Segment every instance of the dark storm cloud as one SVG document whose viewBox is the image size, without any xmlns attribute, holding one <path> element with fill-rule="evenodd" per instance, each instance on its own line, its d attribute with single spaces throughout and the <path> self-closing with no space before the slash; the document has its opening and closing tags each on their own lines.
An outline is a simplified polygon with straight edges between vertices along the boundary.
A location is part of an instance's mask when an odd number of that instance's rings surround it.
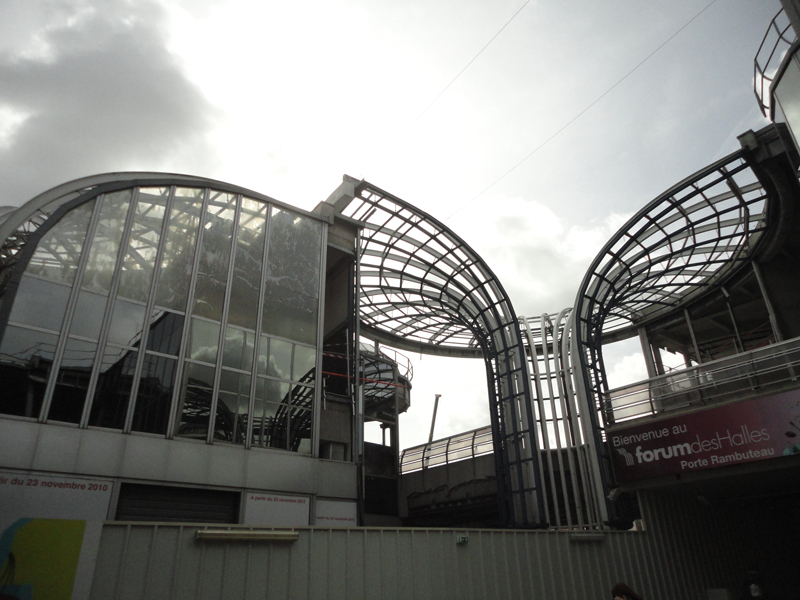
<svg viewBox="0 0 800 600">
<path fill-rule="evenodd" d="M 5 43 L 0 44 L 0 111 L 26 117 L 0 148 L 0 203 L 17 205 L 49 187 L 74 178 L 99 172 L 140 169 L 191 170 L 196 163 L 180 162 L 183 154 L 205 155 L 207 164 L 215 162 L 213 151 L 203 146 L 217 114 L 196 86 L 188 80 L 166 46 L 163 8 L 149 2 L 128 3 L 122 0 L 102 3 L 102 10 L 81 1 L 38 3 L 35 12 L 28 3 L 13 2 L 0 12 L 0 32 L 10 30 Z M 23 33 L 14 27 L 28 28 Z"/>
</svg>

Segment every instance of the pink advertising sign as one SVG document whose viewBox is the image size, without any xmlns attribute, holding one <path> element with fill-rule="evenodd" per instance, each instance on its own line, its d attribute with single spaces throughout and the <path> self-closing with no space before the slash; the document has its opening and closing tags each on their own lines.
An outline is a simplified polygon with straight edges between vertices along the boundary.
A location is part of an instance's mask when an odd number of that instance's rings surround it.
<svg viewBox="0 0 800 600">
<path fill-rule="evenodd" d="M 617 479 L 620 483 L 715 468 L 800 453 L 800 389 L 783 393 L 724 405 L 697 412 L 645 423 L 640 420 L 628 427 L 615 428 L 608 433 L 608 445 Z"/>
</svg>

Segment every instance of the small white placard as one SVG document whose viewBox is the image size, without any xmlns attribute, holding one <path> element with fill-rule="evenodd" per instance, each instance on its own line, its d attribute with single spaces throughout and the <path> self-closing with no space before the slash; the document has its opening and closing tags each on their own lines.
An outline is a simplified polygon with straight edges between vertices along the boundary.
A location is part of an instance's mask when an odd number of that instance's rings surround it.
<svg viewBox="0 0 800 600">
<path fill-rule="evenodd" d="M 305 526 L 309 525 L 310 505 L 309 497 L 297 496 L 279 495 L 266 492 L 249 490 L 246 497 L 245 506 L 245 516 L 244 523 L 250 525 L 281 527 Z"/>
<path fill-rule="evenodd" d="M 326 527 L 357 527 L 357 506 L 356 502 L 349 501 L 327 500 L 317 500 L 315 511 L 315 525 Z"/>
</svg>

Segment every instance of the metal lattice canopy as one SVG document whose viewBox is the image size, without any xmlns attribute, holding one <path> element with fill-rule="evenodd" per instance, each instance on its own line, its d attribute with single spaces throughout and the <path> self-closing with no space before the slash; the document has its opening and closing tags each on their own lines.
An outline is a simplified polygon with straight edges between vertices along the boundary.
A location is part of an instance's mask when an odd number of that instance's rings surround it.
<svg viewBox="0 0 800 600">
<path fill-rule="evenodd" d="M 752 255 L 752 250 L 766 227 L 766 192 L 745 160 L 743 151 L 737 151 L 686 179 L 651 202 L 631 219 L 606 245 L 594 261 L 583 282 L 576 303 L 581 330 L 580 339 L 585 343 L 591 338 L 616 330 L 650 321 L 687 303 L 722 281 Z"/>
<path fill-rule="evenodd" d="M 522 526 L 539 525 L 543 516 L 537 458 L 532 450 L 538 447 L 525 354 L 516 314 L 501 284 L 483 260 L 460 238 L 439 221 L 402 200 L 368 183 L 345 176 L 344 182 L 328 200 L 338 214 L 355 221 L 361 226 L 359 296 L 362 331 L 392 346 L 428 353 L 483 357 L 486 364 L 500 495 L 505 503 L 503 517 L 507 523 Z"/>
</svg>

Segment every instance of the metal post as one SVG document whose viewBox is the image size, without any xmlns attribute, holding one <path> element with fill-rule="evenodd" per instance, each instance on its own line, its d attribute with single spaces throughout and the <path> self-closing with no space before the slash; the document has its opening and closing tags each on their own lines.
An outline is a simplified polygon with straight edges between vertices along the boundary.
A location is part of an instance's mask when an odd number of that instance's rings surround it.
<svg viewBox="0 0 800 600">
<path fill-rule="evenodd" d="M 645 327 L 638 327 L 638 334 L 649 378 L 655 378 L 658 374 L 653 359 L 653 355 Z"/>
<path fill-rule="evenodd" d="M 702 359 L 697 341 L 688 310 L 684 308 L 684 314 L 687 325 L 691 338 L 696 357 L 698 364 L 702 364 Z"/>
<path fill-rule="evenodd" d="M 760 267 L 757 262 L 753 261 L 752 265 L 761 294 L 768 312 L 770 322 L 775 340 L 776 343 L 782 342 L 783 338 L 779 328 L 775 311 L 769 296 L 763 279 L 763 275 Z"/>
<path fill-rule="evenodd" d="M 437 414 L 438 404 L 441 394 L 435 394 L 435 401 L 433 413 L 432 418 L 431 426 L 428 444 L 432 443 L 436 417 Z"/>
</svg>

